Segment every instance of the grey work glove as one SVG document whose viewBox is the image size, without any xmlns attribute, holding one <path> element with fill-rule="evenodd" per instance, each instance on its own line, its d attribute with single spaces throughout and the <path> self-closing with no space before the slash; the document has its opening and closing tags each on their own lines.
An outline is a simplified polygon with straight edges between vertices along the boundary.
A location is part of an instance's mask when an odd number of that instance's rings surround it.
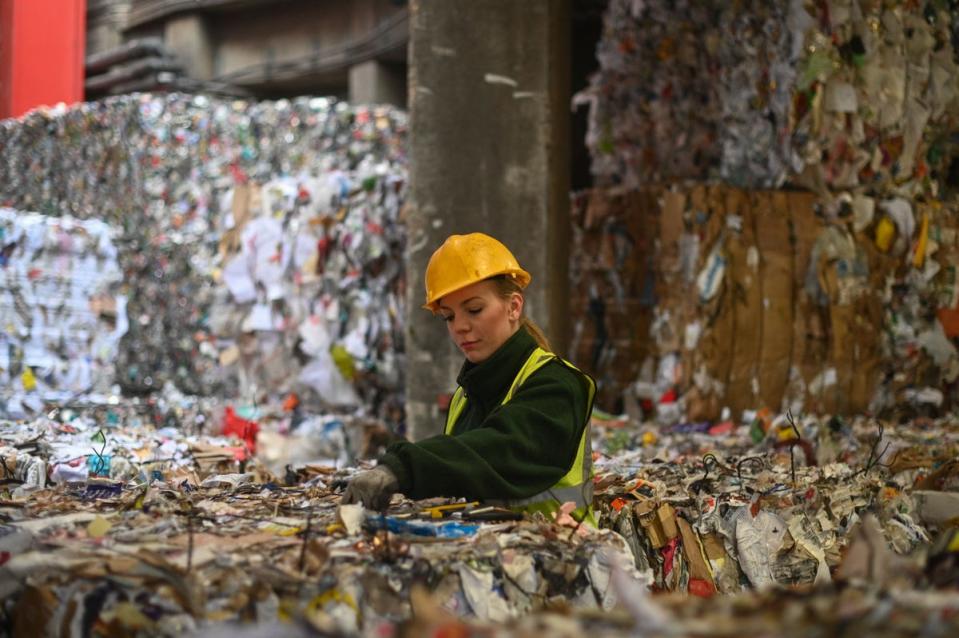
<svg viewBox="0 0 959 638">
<path fill-rule="evenodd" d="M 396 476 L 387 466 L 379 465 L 373 469 L 359 473 L 349 483 L 341 499 L 342 504 L 362 503 L 365 508 L 377 511 L 381 511 L 386 508 L 390 501 L 391 495 L 398 490 L 399 484 Z"/>
</svg>

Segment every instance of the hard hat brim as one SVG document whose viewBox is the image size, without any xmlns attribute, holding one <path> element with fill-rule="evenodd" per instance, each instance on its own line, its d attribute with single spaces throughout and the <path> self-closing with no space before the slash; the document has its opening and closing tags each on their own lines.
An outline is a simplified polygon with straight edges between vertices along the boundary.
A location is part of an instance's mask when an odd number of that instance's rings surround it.
<svg viewBox="0 0 959 638">
<path fill-rule="evenodd" d="M 433 314 L 437 314 L 440 300 L 447 295 L 477 283 L 488 280 L 501 275 L 508 275 L 513 277 L 520 289 L 525 289 L 531 281 L 532 277 L 526 270 L 520 269 L 510 269 L 494 273 L 482 279 L 465 283 L 457 286 L 452 286 L 437 293 L 432 300 L 422 305 L 423 309 L 430 310 Z"/>
</svg>

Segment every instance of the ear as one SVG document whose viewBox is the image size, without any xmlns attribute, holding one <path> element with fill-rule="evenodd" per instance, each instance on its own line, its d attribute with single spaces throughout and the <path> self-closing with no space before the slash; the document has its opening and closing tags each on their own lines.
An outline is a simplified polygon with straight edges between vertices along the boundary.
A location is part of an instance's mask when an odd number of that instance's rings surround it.
<svg viewBox="0 0 959 638">
<path fill-rule="evenodd" d="M 508 304 L 508 315 L 511 320 L 518 320 L 522 315 L 524 304 L 524 298 L 519 292 L 514 292 L 510 297 Z"/>
</svg>

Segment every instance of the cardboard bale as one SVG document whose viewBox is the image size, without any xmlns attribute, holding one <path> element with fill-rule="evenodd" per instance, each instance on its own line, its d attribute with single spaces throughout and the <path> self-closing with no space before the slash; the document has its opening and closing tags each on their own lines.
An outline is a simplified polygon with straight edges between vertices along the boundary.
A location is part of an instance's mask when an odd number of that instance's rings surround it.
<svg viewBox="0 0 959 638">
<path fill-rule="evenodd" d="M 657 236 L 649 234 L 656 229 L 658 214 L 654 199 L 644 192 L 609 189 L 595 189 L 574 198 L 572 209 L 574 224 L 574 258 L 571 270 L 571 307 L 573 322 L 569 353 L 572 360 L 597 380 L 597 404 L 609 410 L 620 411 L 623 391 L 637 378 L 639 369 L 651 345 L 648 338 L 651 309 L 654 305 L 652 256 Z"/>
<path fill-rule="evenodd" d="M 762 295 L 759 273 L 759 253 L 756 246 L 753 209 L 747 193 L 738 189 L 730 189 L 727 195 L 727 219 L 734 214 L 741 218 L 741 232 L 730 231 L 728 244 L 729 264 L 727 275 L 730 286 L 727 290 L 733 313 L 733 346 L 727 393 L 727 402 L 737 420 L 743 410 L 755 408 L 758 388 L 757 370 L 761 341 Z"/>
<path fill-rule="evenodd" d="M 819 232 L 820 225 L 813 208 L 817 196 L 807 192 L 790 192 L 787 196 L 791 232 L 794 240 L 793 269 L 796 311 L 794 315 L 792 349 L 790 360 L 790 386 L 787 400 L 804 404 L 806 409 L 811 408 L 808 392 L 810 382 L 821 372 L 826 356 L 826 336 L 821 324 L 819 309 L 805 292 L 805 283 L 813 245 Z"/>
<path fill-rule="evenodd" d="M 762 292 L 762 317 L 761 342 L 758 370 L 760 406 L 778 410 L 781 405 L 789 377 L 790 357 L 792 352 L 795 287 L 793 246 L 790 236 L 790 220 L 787 196 L 784 192 L 756 193 L 754 200 L 756 231 L 756 242 L 760 255 L 761 286 Z"/>
<path fill-rule="evenodd" d="M 686 290 L 693 312 L 700 324 L 701 335 L 697 347 L 685 357 L 690 377 L 687 394 L 687 404 L 691 409 L 691 418 L 697 421 L 716 420 L 726 403 L 726 390 L 728 385 L 734 329 L 731 298 L 727 263 L 727 275 L 723 277 L 719 290 L 714 298 L 704 302 L 699 299 L 695 284 Z M 725 258 L 727 240 L 725 194 L 728 188 L 718 185 L 694 189 L 690 199 L 694 231 L 698 234 L 700 247 L 696 268 L 697 273 L 703 268 L 708 257 L 718 245 Z"/>
</svg>

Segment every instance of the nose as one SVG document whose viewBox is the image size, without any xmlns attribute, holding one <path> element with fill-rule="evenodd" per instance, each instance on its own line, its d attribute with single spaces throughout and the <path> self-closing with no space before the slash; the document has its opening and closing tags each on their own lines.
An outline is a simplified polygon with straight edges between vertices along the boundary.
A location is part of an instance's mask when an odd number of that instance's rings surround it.
<svg viewBox="0 0 959 638">
<path fill-rule="evenodd" d="M 454 333 L 462 334 L 469 331 L 469 322 L 463 313 L 458 313 L 454 316 L 452 324 L 452 329 Z"/>
</svg>

